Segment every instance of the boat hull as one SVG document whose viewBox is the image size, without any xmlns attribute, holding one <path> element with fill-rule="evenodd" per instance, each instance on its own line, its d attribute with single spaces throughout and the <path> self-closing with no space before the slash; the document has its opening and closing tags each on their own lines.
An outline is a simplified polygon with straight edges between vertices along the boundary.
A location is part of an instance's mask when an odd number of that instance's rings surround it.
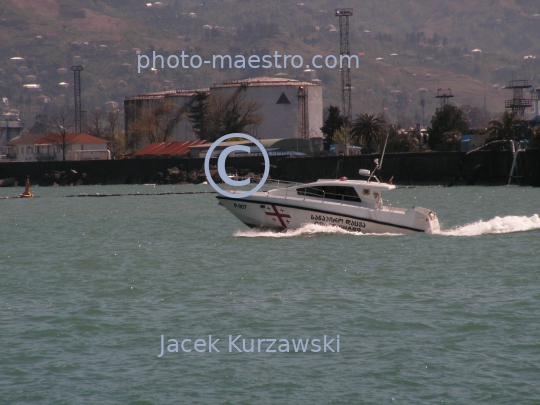
<svg viewBox="0 0 540 405">
<path fill-rule="evenodd" d="M 436 219 L 411 222 L 409 218 L 405 218 L 405 213 L 412 210 L 394 212 L 354 207 L 350 207 L 345 214 L 343 208 L 338 215 L 331 204 L 321 204 L 317 207 L 313 206 L 297 205 L 288 200 L 280 201 L 276 199 L 267 199 L 255 196 L 251 196 L 244 199 L 236 199 L 218 196 L 219 203 L 223 206 L 247 226 L 252 227 L 268 228 L 278 230 L 297 229 L 309 224 L 335 226 L 351 232 L 372 233 L 378 234 L 387 233 L 407 234 L 422 232 L 432 233 L 438 231 L 438 223 Z"/>
</svg>

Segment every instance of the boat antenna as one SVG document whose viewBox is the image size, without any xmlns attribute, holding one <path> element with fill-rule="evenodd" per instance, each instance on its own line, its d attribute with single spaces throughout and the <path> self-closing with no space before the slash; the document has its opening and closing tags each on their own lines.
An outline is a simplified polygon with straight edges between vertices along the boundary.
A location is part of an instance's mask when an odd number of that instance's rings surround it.
<svg viewBox="0 0 540 405">
<path fill-rule="evenodd" d="M 381 158 L 381 161 L 379 167 L 379 171 L 382 167 L 383 161 L 387 144 L 389 135 L 389 132 L 387 132 L 387 134 L 383 150 Z"/>
<path fill-rule="evenodd" d="M 380 163 L 379 164 L 379 159 L 375 159 L 374 161 L 376 166 L 372 172 L 371 173 L 367 181 L 368 182 L 372 179 L 370 178 L 374 178 L 379 182 L 380 182 L 378 178 L 374 176 L 375 172 L 379 170 L 380 171 L 382 167 L 384 156 L 386 148 L 389 135 L 388 131 L 387 134 L 382 154 Z"/>
</svg>

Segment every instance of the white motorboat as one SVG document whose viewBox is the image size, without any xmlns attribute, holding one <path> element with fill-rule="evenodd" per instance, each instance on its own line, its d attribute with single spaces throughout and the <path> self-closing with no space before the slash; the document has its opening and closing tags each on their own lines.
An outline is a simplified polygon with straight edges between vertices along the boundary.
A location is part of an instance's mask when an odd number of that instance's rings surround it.
<svg viewBox="0 0 540 405">
<path fill-rule="evenodd" d="M 308 224 L 336 226 L 348 231 L 366 233 L 395 233 L 404 234 L 420 232 L 435 233 L 440 229 L 436 213 L 426 208 L 414 207 L 408 209 L 383 205 L 382 192 L 396 189 L 395 185 L 381 182 L 368 170 L 360 170 L 360 174 L 369 176 L 368 180 L 349 180 L 343 177 L 339 179 L 319 180 L 313 183 L 288 185 L 287 187 L 277 187 L 268 191 L 255 193 L 244 198 L 234 198 L 218 195 L 219 203 L 249 227 L 282 230 L 300 228 Z"/>
</svg>

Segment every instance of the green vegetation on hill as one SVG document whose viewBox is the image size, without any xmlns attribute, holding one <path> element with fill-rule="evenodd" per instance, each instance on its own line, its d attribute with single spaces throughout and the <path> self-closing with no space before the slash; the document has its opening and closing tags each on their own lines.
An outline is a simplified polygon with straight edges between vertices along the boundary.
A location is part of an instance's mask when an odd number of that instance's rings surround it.
<svg viewBox="0 0 540 405">
<path fill-rule="evenodd" d="M 71 105 L 73 98 L 71 66 L 76 55 L 82 58 L 83 109 L 89 111 L 113 100 L 122 105 L 125 95 L 169 89 L 207 87 L 222 80 L 287 73 L 294 78 L 302 78 L 302 69 L 234 69 L 220 70 L 203 67 L 199 69 L 166 69 L 153 73 L 148 69 L 138 74 L 136 48 L 143 54 L 179 54 L 183 51 L 208 57 L 214 54 L 241 54 L 245 56 L 279 53 L 303 55 L 305 62 L 317 54 L 339 54 L 339 36 L 332 28 L 339 28 L 334 12 L 335 7 L 354 7 L 350 30 L 351 53 L 364 52 L 359 68 L 352 71 L 353 113 L 384 114 L 386 121 L 406 127 L 421 121 L 420 95 L 424 93 L 426 101 L 425 125 L 438 105 L 434 97 L 438 88 L 452 88 L 456 105 L 466 104 L 477 107 L 499 114 L 511 93 L 499 89 L 513 77 L 529 80 L 535 86 L 540 85 L 540 3 L 528 0 L 480 0 L 473 2 L 462 0 L 371 0 L 338 2 L 318 0 L 302 3 L 294 1 L 197 0 L 170 0 L 148 7 L 145 0 L 4 0 L 0 7 L 0 96 L 9 98 L 11 108 L 19 108 L 28 128 L 32 125 L 36 115 L 50 110 L 50 105 Z M 340 74 L 338 69 L 317 69 L 317 78 L 322 80 L 325 105 L 340 105 Z M 43 92 L 32 92 L 23 88 L 27 75 L 36 75 Z M 74 18 L 60 14 L 59 4 L 84 11 L 85 18 Z M 16 56 L 25 57 L 25 63 L 17 63 L 9 59 Z M 68 68 L 68 75 L 58 75 L 57 68 Z M 40 95 L 49 96 L 52 102 L 44 105 Z M 68 88 L 59 87 L 60 82 L 70 83 Z M 25 65 L 29 72 L 18 71 Z M 539 57 L 523 59 L 530 55 Z"/>
</svg>

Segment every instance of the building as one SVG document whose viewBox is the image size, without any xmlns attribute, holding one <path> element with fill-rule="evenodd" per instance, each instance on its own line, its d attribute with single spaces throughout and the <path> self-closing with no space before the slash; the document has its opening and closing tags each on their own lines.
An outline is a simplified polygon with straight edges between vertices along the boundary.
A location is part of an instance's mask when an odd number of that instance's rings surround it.
<svg viewBox="0 0 540 405">
<path fill-rule="evenodd" d="M 262 139 L 261 143 L 267 151 L 278 149 L 282 151 L 288 151 L 301 153 L 303 155 L 317 155 L 322 149 L 322 137 L 313 137 L 308 139 L 295 138 L 275 139 Z"/>
<path fill-rule="evenodd" d="M 24 123 L 20 121 L 18 112 L 11 112 L 0 115 L 0 147 L 4 145 L 12 139 L 19 136 L 24 127 Z"/>
<path fill-rule="evenodd" d="M 233 146 L 239 145 L 246 146 L 251 148 L 255 148 L 257 146 L 252 142 L 247 140 L 245 141 L 240 141 L 222 142 L 217 145 L 214 149 L 213 153 L 214 157 L 219 157 L 222 151 L 228 147 Z M 195 145 L 189 146 L 189 157 L 196 157 L 205 158 L 210 147 L 212 147 L 213 143 L 207 143 L 206 142 Z M 234 157 L 241 155 L 244 156 L 246 152 L 237 151 L 233 151 L 227 156 Z"/>
<path fill-rule="evenodd" d="M 260 139 L 279 138 L 309 138 L 322 136 L 320 129 L 323 123 L 323 113 L 322 86 L 318 83 L 296 80 L 280 77 L 262 77 L 249 79 L 228 81 L 217 84 L 207 89 L 189 90 L 176 90 L 159 92 L 128 97 L 124 100 L 125 113 L 125 129 L 128 142 L 135 148 L 143 145 L 133 145 L 133 124 L 143 110 L 159 102 L 168 101 L 187 107 L 193 103 L 194 97 L 199 91 L 215 96 L 220 92 L 230 96 L 235 92 L 245 92 L 246 99 L 259 101 L 262 105 L 259 111 L 265 118 L 252 135 Z M 171 140 L 193 140 L 198 139 L 188 120 L 183 120 L 175 129 Z"/>
<path fill-rule="evenodd" d="M 199 145 L 207 143 L 203 140 L 199 140 L 195 141 L 179 141 L 156 143 L 151 144 L 141 149 L 133 155 L 136 158 L 157 158 L 186 157 L 190 156 L 190 148 Z"/>
<path fill-rule="evenodd" d="M 338 144 L 331 144 L 329 150 L 329 156 L 344 156 L 342 155 L 352 156 L 361 155 L 362 153 L 362 147 L 352 145 Z"/>
<path fill-rule="evenodd" d="M 151 144 L 134 153 L 135 158 L 197 157 L 204 158 L 213 143 L 202 140 L 194 141 L 179 141 L 156 143 Z M 269 156 L 300 156 L 313 155 L 318 153 L 322 147 L 322 138 L 312 138 L 308 139 L 294 138 L 286 139 L 264 139 L 260 141 Z M 234 157 L 240 157 L 261 155 L 262 153 L 258 147 L 251 141 L 244 141 L 222 142 L 215 147 L 214 153 L 214 157 L 218 157 L 225 148 L 234 145 L 242 145 L 250 147 L 250 152 L 236 151 L 231 153 L 229 156 Z"/>
<path fill-rule="evenodd" d="M 461 144 L 460 151 L 467 152 L 476 149 L 482 146 L 486 143 L 487 135 L 485 134 L 475 134 L 469 135 L 462 135 L 461 140 Z"/>
<path fill-rule="evenodd" d="M 225 148 L 234 145 L 240 145 L 249 147 L 250 151 L 249 152 L 239 151 L 233 151 L 226 156 L 229 157 L 244 157 L 263 156 L 262 152 L 253 142 L 247 141 L 238 141 L 236 142 L 222 142 L 215 147 L 212 157 L 217 158 L 219 157 Z M 305 153 L 288 149 L 278 148 L 264 148 L 269 157 L 275 156 L 288 157 L 292 156 L 299 157 L 308 155 Z M 208 151 L 213 144 L 211 143 L 207 143 L 205 144 L 190 146 L 190 156 L 193 157 L 206 158 Z"/>
<path fill-rule="evenodd" d="M 63 159 L 62 142 L 62 136 L 59 134 L 29 134 L 14 138 L 2 146 L 2 154 L 6 155 L 6 159 L 10 161 L 22 162 L 43 161 L 59 161 Z M 70 161 L 79 160 L 110 160 L 111 156 L 110 152 L 107 148 L 107 141 L 88 134 L 80 133 L 70 133 L 66 135 L 66 142 L 65 159 Z"/>
</svg>

